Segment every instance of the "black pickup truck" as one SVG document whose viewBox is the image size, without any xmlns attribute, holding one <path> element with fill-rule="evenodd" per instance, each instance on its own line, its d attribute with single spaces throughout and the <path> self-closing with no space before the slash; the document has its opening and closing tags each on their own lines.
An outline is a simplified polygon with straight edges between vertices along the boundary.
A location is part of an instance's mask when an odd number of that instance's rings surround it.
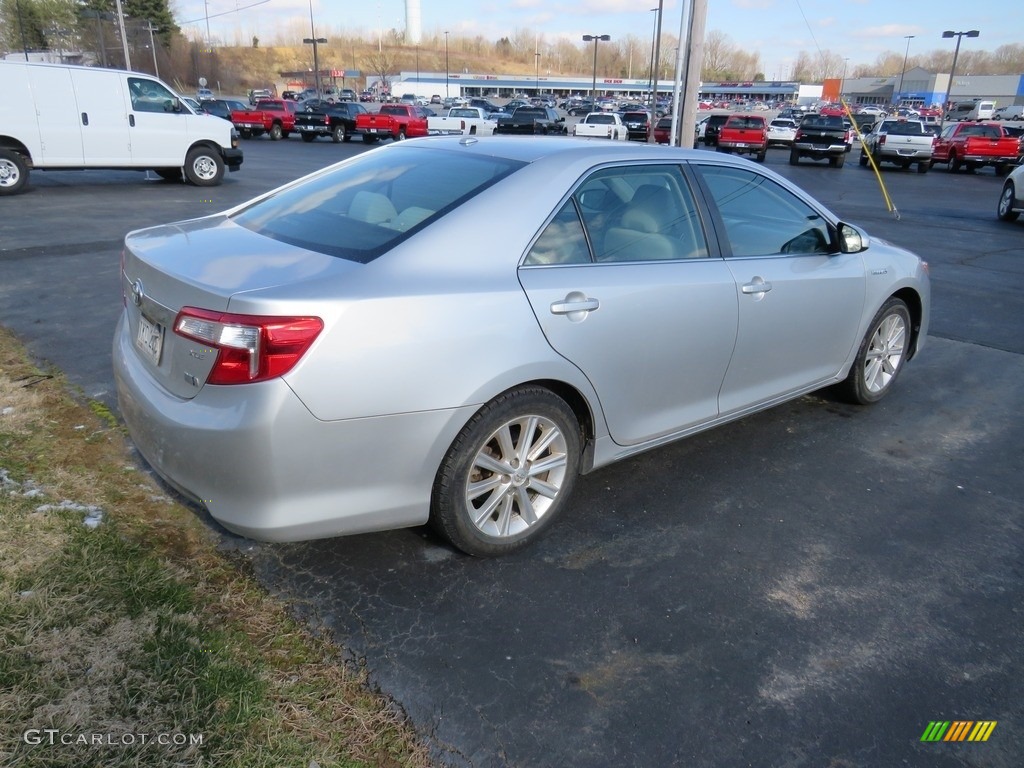
<svg viewBox="0 0 1024 768">
<path fill-rule="evenodd" d="M 356 131 L 356 115 L 369 112 L 361 103 L 347 101 L 331 104 L 321 103 L 296 113 L 295 120 L 295 129 L 305 142 L 312 142 L 319 136 L 330 136 L 335 143 L 348 142 Z"/>
<path fill-rule="evenodd" d="M 842 117 L 816 115 L 805 117 L 799 126 L 794 138 L 789 161 L 790 165 L 797 165 L 800 159 L 806 157 L 816 160 L 828 159 L 830 167 L 842 167 L 845 161 L 845 157 L 849 143 L 849 130 L 845 127 Z"/>
<path fill-rule="evenodd" d="M 518 107 L 510 116 L 498 118 L 495 133 L 500 134 L 565 134 L 567 131 L 564 118 L 558 115 L 554 109 L 545 107 L 530 107 Z"/>
</svg>

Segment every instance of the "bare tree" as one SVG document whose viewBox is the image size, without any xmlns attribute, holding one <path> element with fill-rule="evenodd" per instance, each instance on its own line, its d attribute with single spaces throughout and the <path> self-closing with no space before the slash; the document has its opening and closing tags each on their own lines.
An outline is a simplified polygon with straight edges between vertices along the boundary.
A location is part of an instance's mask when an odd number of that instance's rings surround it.
<svg viewBox="0 0 1024 768">
<path fill-rule="evenodd" d="M 390 90 L 390 76 L 395 73 L 396 69 L 397 55 L 390 49 L 386 48 L 378 52 L 373 53 L 367 56 L 365 60 L 367 70 L 378 76 L 381 82 L 381 87 L 386 90 Z"/>
</svg>

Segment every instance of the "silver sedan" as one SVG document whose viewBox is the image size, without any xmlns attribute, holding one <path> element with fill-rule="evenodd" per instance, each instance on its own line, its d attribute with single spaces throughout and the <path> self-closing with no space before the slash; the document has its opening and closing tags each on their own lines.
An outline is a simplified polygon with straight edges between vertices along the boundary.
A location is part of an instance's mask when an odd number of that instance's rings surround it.
<svg viewBox="0 0 1024 768">
<path fill-rule="evenodd" d="M 157 472 L 231 530 L 266 541 L 300 540 L 431 523 L 458 548 L 475 555 L 504 554 L 534 541 L 566 506 L 578 474 L 831 385 L 862 405 L 881 399 L 926 339 L 930 299 L 927 266 L 914 254 L 869 237 L 769 170 L 736 157 L 681 149 L 583 140 L 447 137 L 409 141 L 366 152 L 223 213 L 128 234 L 121 277 L 125 304 L 113 345 L 120 408 L 137 447 Z M 499 244 L 483 250 L 463 244 L 490 241 L 497 225 L 504 232 Z"/>
</svg>

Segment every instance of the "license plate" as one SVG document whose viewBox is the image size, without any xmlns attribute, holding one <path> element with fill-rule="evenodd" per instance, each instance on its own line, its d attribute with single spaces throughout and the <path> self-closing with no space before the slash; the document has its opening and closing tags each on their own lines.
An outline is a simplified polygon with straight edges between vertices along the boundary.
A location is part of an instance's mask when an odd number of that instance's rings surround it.
<svg viewBox="0 0 1024 768">
<path fill-rule="evenodd" d="M 735 146 L 739 148 L 744 148 L 748 147 L 748 144 L 746 143 L 736 143 L 736 145 Z"/>
<path fill-rule="evenodd" d="M 378 132 L 379 131 L 375 128 L 370 128 L 366 129 L 367 134 L 368 133 L 374 134 Z"/>
<path fill-rule="evenodd" d="M 159 366 L 162 349 L 163 327 L 140 315 L 136 342 L 137 346 L 154 365 Z"/>
</svg>

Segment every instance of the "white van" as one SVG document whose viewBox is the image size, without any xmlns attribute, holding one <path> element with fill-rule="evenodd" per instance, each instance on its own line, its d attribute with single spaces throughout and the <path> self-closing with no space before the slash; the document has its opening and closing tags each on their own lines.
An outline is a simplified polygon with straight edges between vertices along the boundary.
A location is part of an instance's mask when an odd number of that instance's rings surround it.
<svg viewBox="0 0 1024 768">
<path fill-rule="evenodd" d="M 965 119 L 970 121 L 985 120 L 991 119 L 996 108 L 995 101 L 988 101 L 980 100 L 975 102 L 974 106 Z"/>
<path fill-rule="evenodd" d="M 1017 121 L 1024 120 L 1024 105 L 1012 105 L 997 108 L 992 115 L 992 119 L 997 120 L 1015 120 Z"/>
<path fill-rule="evenodd" d="M 0 102 L 5 105 L 0 124 L 0 195 L 20 192 L 27 183 L 30 169 L 49 170 L 93 169 L 151 169 L 165 179 L 180 179 L 183 172 L 186 179 L 197 186 L 212 186 L 221 183 L 226 168 L 235 172 L 243 161 L 232 124 L 212 115 L 194 114 L 168 86 L 153 76 L 140 73 L 94 68 L 0 60 Z"/>
</svg>

